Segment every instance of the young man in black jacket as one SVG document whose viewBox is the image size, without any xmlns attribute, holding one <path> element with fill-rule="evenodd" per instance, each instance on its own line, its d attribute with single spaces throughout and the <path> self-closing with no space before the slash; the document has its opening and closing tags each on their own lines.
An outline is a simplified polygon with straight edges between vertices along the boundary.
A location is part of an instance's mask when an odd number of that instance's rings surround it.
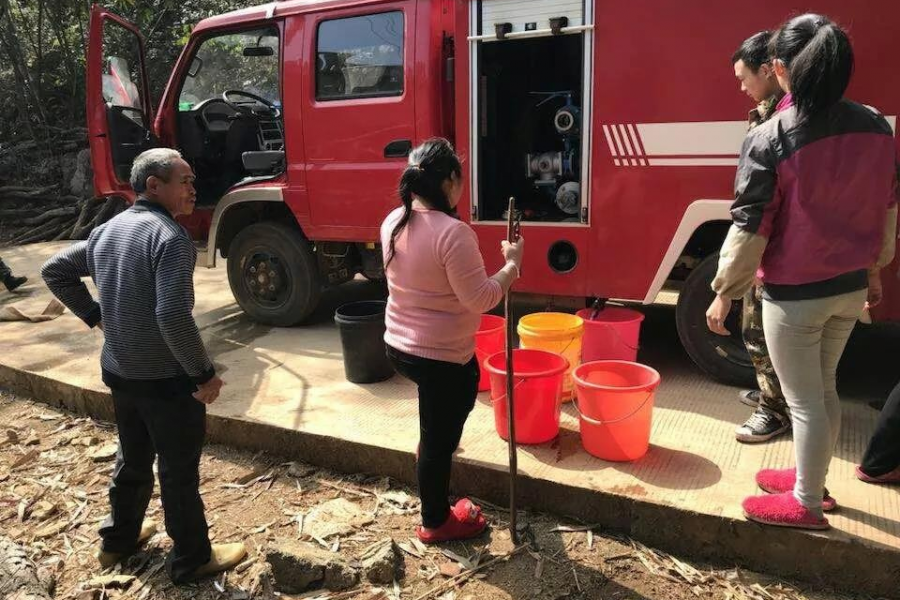
<svg viewBox="0 0 900 600">
<path fill-rule="evenodd" d="M 736 440 L 746 443 L 764 442 L 791 430 L 791 423 L 786 402 L 781 387 L 770 358 L 762 326 L 762 291 L 760 286 L 754 286 L 743 299 L 742 330 L 743 338 L 755 370 L 759 389 L 740 392 L 741 401 L 755 409 L 749 418 L 736 429 Z M 765 122 L 775 114 L 778 103 L 785 94 L 777 82 L 770 60 L 768 47 L 773 31 L 762 31 L 745 40 L 732 57 L 736 77 L 741 83 L 741 89 L 758 105 L 748 114 L 748 126 L 751 130 Z"/>
</svg>

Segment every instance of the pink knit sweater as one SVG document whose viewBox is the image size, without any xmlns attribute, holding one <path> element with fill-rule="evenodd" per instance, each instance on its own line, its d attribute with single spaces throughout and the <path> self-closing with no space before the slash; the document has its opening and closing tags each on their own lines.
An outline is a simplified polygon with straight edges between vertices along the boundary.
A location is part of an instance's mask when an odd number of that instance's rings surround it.
<svg viewBox="0 0 900 600">
<path fill-rule="evenodd" d="M 468 225 L 441 212 L 415 208 L 412 217 L 395 242 L 395 255 L 386 272 L 389 291 L 386 318 L 386 343 L 400 351 L 423 358 L 461 364 L 470 361 L 475 352 L 475 334 L 478 328 L 481 314 L 495 307 L 504 295 L 500 283 L 487 276 L 475 233 Z M 391 233 L 404 212 L 400 207 L 390 214 L 381 226 L 381 238 L 385 263 L 388 259 Z"/>
</svg>

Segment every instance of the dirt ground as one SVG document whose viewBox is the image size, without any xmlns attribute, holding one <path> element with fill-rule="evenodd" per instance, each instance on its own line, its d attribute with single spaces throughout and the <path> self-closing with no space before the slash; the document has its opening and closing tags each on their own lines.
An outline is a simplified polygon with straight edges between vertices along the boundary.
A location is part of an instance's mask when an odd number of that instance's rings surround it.
<svg viewBox="0 0 900 600">
<path fill-rule="evenodd" d="M 106 485 L 113 465 L 116 439 L 114 427 L 0 391 L 0 531 L 25 548 L 36 565 L 55 582 L 54 599 L 101 600 L 107 598 L 233 600 L 280 598 L 454 600 L 541 599 L 676 600 L 717 598 L 739 600 L 838 600 L 844 596 L 804 589 L 739 569 L 713 570 L 581 524 L 533 513 L 522 515 L 535 532 L 535 545 L 516 549 L 507 530 L 508 510 L 483 504 L 492 529 L 472 542 L 425 548 L 411 539 L 418 520 L 418 502 L 415 492 L 387 479 L 361 475 L 342 475 L 265 454 L 254 455 L 215 445 L 206 449 L 201 469 L 201 487 L 214 543 L 245 540 L 251 553 L 247 561 L 229 574 L 178 588 L 170 583 L 161 567 L 170 542 L 165 534 L 157 487 L 147 516 L 160 524 L 160 532 L 125 564 L 103 573 L 94 558 L 99 541 L 96 529 L 107 513 Z M 351 561 L 386 537 L 397 542 L 405 562 L 402 577 L 384 588 L 366 584 L 345 592 L 314 590 L 295 597 L 276 592 L 264 550 L 283 541 L 303 539 Z M 315 520 L 315 510 L 336 498 L 355 512 L 347 527 Z"/>
</svg>

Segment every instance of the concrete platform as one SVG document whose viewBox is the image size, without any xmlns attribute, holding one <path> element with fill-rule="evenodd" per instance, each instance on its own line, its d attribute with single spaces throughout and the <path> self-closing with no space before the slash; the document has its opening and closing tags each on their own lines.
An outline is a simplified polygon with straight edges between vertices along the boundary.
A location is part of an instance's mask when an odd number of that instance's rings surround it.
<svg viewBox="0 0 900 600">
<path fill-rule="evenodd" d="M 760 468 L 792 465 L 791 439 L 753 446 L 736 444 L 732 430 L 749 415 L 733 389 L 707 380 L 694 369 L 678 343 L 671 306 L 647 307 L 640 359 L 661 371 L 664 380 L 657 396 L 650 453 L 635 464 L 613 464 L 594 459 L 580 448 L 578 423 L 569 407 L 557 442 L 520 449 L 520 507 L 571 515 L 664 549 L 853 591 L 895 597 L 900 576 L 900 489 L 863 485 L 852 476 L 878 414 L 866 403 L 883 398 L 894 382 L 900 331 L 895 326 L 860 331 L 851 342 L 841 373 L 844 413 L 843 431 L 827 484 L 842 508 L 830 517 L 834 530 L 819 534 L 759 526 L 743 520 L 739 501 L 756 491 L 752 476 Z M 215 441 L 288 455 L 338 470 L 377 473 L 414 483 L 414 453 L 417 440 L 417 411 L 414 386 L 399 377 L 378 385 L 358 386 L 345 381 L 339 341 L 331 319 L 333 308 L 345 301 L 379 296 L 378 286 L 359 281 L 327 294 L 323 305 L 309 326 L 287 329 L 268 328 L 251 323 L 235 305 L 222 267 L 215 270 L 197 269 L 197 319 L 212 356 L 227 384 L 219 401 L 210 408 L 210 436 Z M 104 418 L 112 414 L 107 392 L 100 380 L 98 357 L 103 338 L 68 313 L 50 323 L 0 323 L 0 384 L 44 401 Z M 492 410 L 486 394 L 481 397 L 467 425 L 454 474 L 454 489 L 502 505 L 507 502 L 507 448 L 494 431 Z M 63 244 L 43 244 L 3 250 L 2 255 L 15 271 L 39 279 L 39 265 Z M 0 306 L 14 302 L 40 312 L 50 293 L 37 281 L 16 295 L 0 294 Z"/>
</svg>

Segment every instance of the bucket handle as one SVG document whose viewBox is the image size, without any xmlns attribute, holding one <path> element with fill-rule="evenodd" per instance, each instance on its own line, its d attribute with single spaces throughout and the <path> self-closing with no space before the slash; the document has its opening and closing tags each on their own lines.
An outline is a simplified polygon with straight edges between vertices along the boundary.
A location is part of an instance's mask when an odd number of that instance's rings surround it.
<svg viewBox="0 0 900 600">
<path fill-rule="evenodd" d="M 608 323 L 598 323 L 591 321 L 597 325 L 601 326 L 605 328 L 611 329 L 620 344 L 633 351 L 638 352 L 640 348 L 639 344 L 636 346 L 632 346 L 622 338 L 617 328 Z"/>
<path fill-rule="evenodd" d="M 507 394 L 505 393 L 500 396 L 496 398 L 491 397 L 491 403 L 493 404 L 507 398 Z M 513 389 L 514 391 L 521 385 L 525 383 L 526 379 L 522 378 L 519 382 L 514 385 Z"/>
<path fill-rule="evenodd" d="M 623 417 L 617 419 L 605 421 L 600 421 L 587 416 L 581 411 L 577 401 L 577 396 L 573 398 L 572 404 L 580 418 L 593 425 L 606 425 L 618 423 L 626 420 L 632 417 L 645 407 L 644 406 L 648 403 L 655 393 L 655 389 L 649 392 L 647 396 L 635 410 Z"/>
</svg>

